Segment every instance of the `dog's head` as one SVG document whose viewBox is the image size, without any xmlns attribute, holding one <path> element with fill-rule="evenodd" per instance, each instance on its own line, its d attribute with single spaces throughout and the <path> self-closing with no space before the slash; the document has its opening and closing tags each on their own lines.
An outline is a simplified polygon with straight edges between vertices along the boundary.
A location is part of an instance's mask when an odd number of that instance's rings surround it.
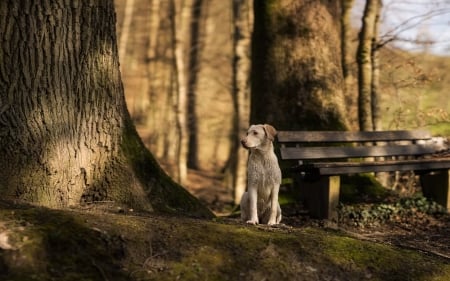
<svg viewBox="0 0 450 281">
<path fill-rule="evenodd" d="M 251 149 L 258 148 L 264 146 L 268 143 L 273 141 L 277 133 L 276 129 L 272 126 L 267 124 L 262 125 L 261 123 L 257 125 L 251 125 L 246 134 L 246 136 L 241 139 L 241 143 L 245 149 Z"/>
</svg>

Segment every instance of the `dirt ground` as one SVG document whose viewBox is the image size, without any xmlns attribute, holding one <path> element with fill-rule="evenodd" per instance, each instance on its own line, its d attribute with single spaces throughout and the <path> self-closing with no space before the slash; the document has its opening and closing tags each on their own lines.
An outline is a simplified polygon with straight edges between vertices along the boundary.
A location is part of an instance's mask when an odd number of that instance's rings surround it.
<svg viewBox="0 0 450 281">
<path fill-rule="evenodd" d="M 431 255 L 436 255 L 450 260 L 450 214 L 435 216 L 428 215 L 421 213 L 417 214 L 385 223 L 363 227 L 352 225 L 348 223 L 331 224 L 327 222 L 309 218 L 307 214 L 300 206 L 295 205 L 283 208 L 283 224 L 297 228 L 312 226 L 337 228 L 358 239 L 390 244 L 427 253 Z M 186 186 L 189 191 L 207 205 L 217 216 L 228 217 L 234 207 L 232 203 L 232 195 L 230 190 L 226 190 L 222 183 L 220 175 L 203 172 L 194 171 L 190 170 L 188 177 L 188 182 Z"/>
</svg>

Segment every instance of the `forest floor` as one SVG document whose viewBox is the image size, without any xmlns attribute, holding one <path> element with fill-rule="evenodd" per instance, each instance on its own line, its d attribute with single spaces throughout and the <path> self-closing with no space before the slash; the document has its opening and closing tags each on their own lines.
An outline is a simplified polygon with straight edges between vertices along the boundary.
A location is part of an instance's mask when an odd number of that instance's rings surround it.
<svg viewBox="0 0 450 281">
<path fill-rule="evenodd" d="M 219 216 L 213 220 L 149 213 L 140 213 L 130 209 L 117 207 L 106 201 L 67 210 L 54 210 L 0 200 L 0 280 L 20 281 L 29 280 L 56 280 L 60 281 L 77 280 L 198 280 L 304 280 L 308 281 L 337 280 L 450 280 L 450 236 L 448 215 L 431 216 L 415 212 L 413 218 L 357 227 L 351 222 L 334 224 L 312 219 L 295 204 L 283 205 L 283 223 L 275 227 L 263 225 L 251 226 L 241 222 L 239 218 L 230 214 L 233 207 L 230 193 L 223 189 L 219 175 L 190 171 L 188 189 L 214 211 Z"/>
<path fill-rule="evenodd" d="M 359 239 L 383 243 L 411 249 L 443 257 L 450 261 L 450 214 L 429 214 L 413 208 L 413 210 L 397 216 L 385 221 L 378 221 L 366 223 L 359 223 L 354 220 L 343 219 L 338 223 L 331 223 L 313 219 L 308 216 L 306 211 L 302 209 L 302 206 L 294 203 L 282 206 L 283 212 L 283 224 L 293 227 L 301 228 L 306 227 L 335 228 L 346 233 L 351 236 Z M 216 215 L 226 217 L 232 213 L 233 208 L 232 193 L 223 186 L 220 175 L 203 172 L 193 171 L 189 172 L 187 187 L 190 192 L 210 208 Z M 390 203 L 401 198 L 389 198 Z M 366 209 L 371 205 L 376 203 L 371 204 L 364 204 Z"/>
</svg>

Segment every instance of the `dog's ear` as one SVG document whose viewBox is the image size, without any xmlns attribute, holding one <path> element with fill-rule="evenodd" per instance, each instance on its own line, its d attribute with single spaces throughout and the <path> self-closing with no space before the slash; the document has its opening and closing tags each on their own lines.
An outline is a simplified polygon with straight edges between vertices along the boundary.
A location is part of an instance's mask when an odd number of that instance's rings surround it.
<svg viewBox="0 0 450 281">
<path fill-rule="evenodd" d="M 269 140 L 274 141 L 274 139 L 277 133 L 276 129 L 272 126 L 268 124 L 264 124 L 263 127 Z"/>
</svg>

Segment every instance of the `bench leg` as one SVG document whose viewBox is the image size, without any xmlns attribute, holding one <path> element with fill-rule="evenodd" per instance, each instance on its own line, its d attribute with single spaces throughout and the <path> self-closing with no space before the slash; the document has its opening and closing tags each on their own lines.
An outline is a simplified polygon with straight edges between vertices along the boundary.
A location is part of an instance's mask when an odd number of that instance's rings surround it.
<svg viewBox="0 0 450 281">
<path fill-rule="evenodd" d="M 337 209 L 339 201 L 340 180 L 340 176 L 323 176 L 315 181 L 305 181 L 301 179 L 298 180 L 298 184 L 300 191 L 300 196 L 312 217 L 337 221 Z"/>
<path fill-rule="evenodd" d="M 443 206 L 450 212 L 450 170 L 445 170 L 447 171 L 442 171 L 434 172 L 430 174 L 426 174 L 420 175 L 420 179 L 422 188 L 423 195 L 428 198 L 432 199 L 439 204 Z"/>
</svg>

